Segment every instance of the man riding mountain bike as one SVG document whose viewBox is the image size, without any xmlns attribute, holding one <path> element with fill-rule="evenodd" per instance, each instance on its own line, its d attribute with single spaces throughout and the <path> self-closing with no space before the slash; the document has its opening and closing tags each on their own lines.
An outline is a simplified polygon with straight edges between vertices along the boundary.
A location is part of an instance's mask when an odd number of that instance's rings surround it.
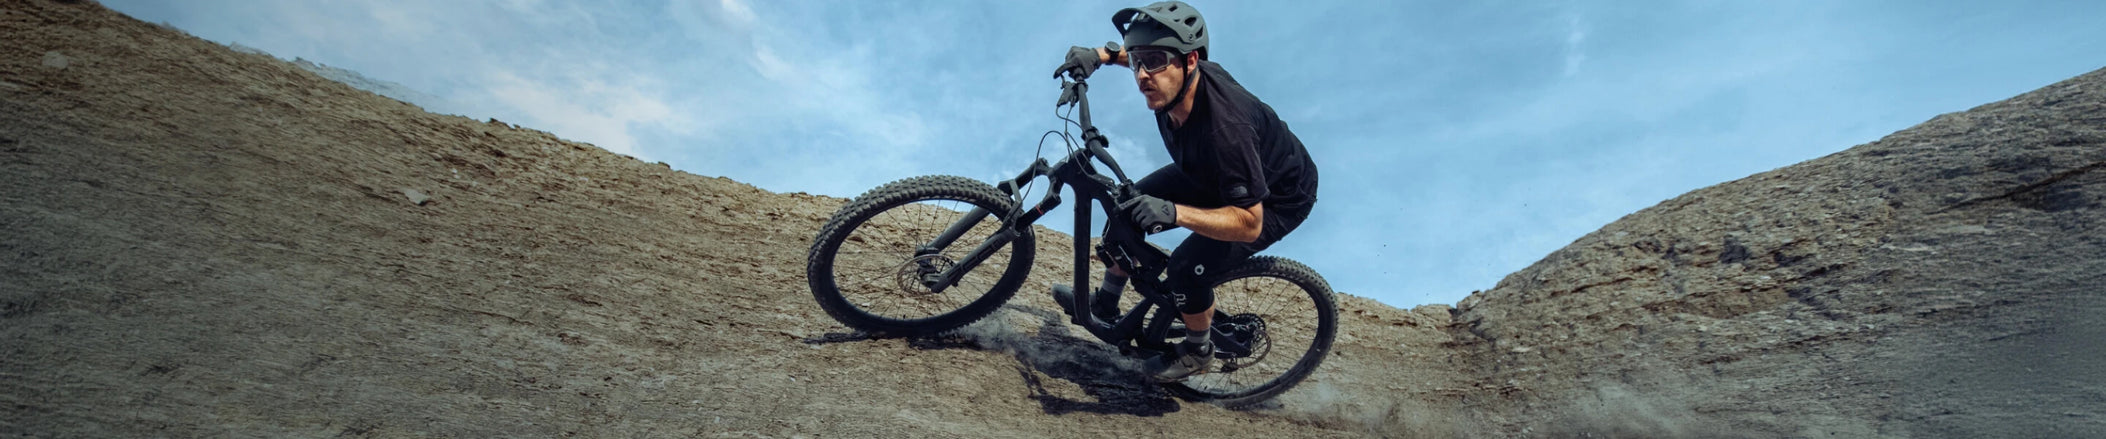
<svg viewBox="0 0 2106 439">
<path fill-rule="evenodd" d="M 1124 51 L 1114 42 L 1103 48 L 1073 47 L 1056 73 L 1086 76 L 1105 63 L 1131 67 L 1138 87 L 1155 117 L 1162 139 L 1174 163 L 1152 172 L 1134 185 L 1142 195 L 1120 204 L 1118 209 L 1136 225 L 1151 233 L 1182 226 L 1194 232 L 1172 252 L 1166 282 L 1188 332 L 1174 356 L 1152 359 L 1148 368 L 1158 381 L 1176 381 L 1207 369 L 1214 356 L 1209 334 L 1215 296 L 1204 276 L 1226 271 L 1283 238 L 1306 219 L 1316 201 L 1317 169 L 1303 145 L 1271 108 L 1242 87 L 1220 65 L 1208 60 L 1208 30 L 1198 10 L 1178 0 L 1118 10 L 1111 19 L 1124 38 Z M 1118 300 L 1129 278 L 1113 266 L 1092 296 L 1092 313 L 1105 320 L 1116 319 Z M 1073 287 L 1057 284 L 1052 288 L 1058 304 L 1072 303 Z"/>
</svg>

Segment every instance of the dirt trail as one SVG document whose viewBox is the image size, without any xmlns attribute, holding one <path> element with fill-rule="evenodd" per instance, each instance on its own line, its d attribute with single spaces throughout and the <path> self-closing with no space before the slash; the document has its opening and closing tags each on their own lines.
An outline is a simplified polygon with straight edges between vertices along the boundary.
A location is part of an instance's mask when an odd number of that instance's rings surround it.
<svg viewBox="0 0 2106 439">
<path fill-rule="evenodd" d="M 1308 382 L 1268 406 L 1238 411 L 1177 400 L 1123 372 L 1121 362 L 1056 319 L 1042 286 L 1069 276 L 1066 237 L 1040 228 L 1039 265 L 1019 298 L 992 319 L 945 338 L 830 341 L 842 329 L 814 304 L 802 274 L 807 241 L 844 199 L 768 192 L 726 179 L 695 176 L 510 124 L 438 115 L 324 79 L 284 61 L 235 51 L 86 3 L 0 0 L 0 156 L 0 435 L 48 437 L 352 436 L 1059 437 L 1236 435 L 1256 437 L 1817 436 L 2106 436 L 2106 365 L 2099 365 L 2106 240 L 2098 212 L 2106 197 L 2106 73 L 2097 72 L 1967 113 L 1955 113 L 1847 152 L 1697 191 L 1618 221 L 1460 304 L 1403 310 L 1341 295 L 1342 326 L 1334 354 Z"/>
</svg>

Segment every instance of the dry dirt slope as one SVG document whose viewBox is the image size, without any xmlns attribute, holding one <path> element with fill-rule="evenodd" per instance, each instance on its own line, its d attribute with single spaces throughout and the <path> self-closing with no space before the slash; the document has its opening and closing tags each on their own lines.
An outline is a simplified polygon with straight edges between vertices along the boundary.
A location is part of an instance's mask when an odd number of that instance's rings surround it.
<svg viewBox="0 0 2106 439">
<path fill-rule="evenodd" d="M 816 309 L 801 277 L 805 241 L 843 200 L 767 193 L 739 183 L 690 175 L 501 123 L 437 116 L 316 77 L 288 63 L 234 51 L 85 4 L 6 0 L 0 15 L 0 215 L 0 434 L 39 436 L 553 436 L 1074 437 L 1125 431 L 1151 436 L 1227 431 L 1285 437 L 1352 436 L 1379 415 L 1348 421 L 1298 408 L 1241 413 L 1178 401 L 1096 365 L 1104 354 L 1051 333 L 1040 335 L 1031 312 L 1008 312 L 997 326 L 979 328 L 988 349 L 896 340 L 819 344 L 801 342 L 840 328 Z M 1065 274 L 1050 264 L 1066 257 L 1047 232 L 1041 282 Z M 1420 346 L 1441 343 L 1435 312 L 1420 327 Z M 1387 361 L 1371 354 L 1345 354 L 1335 365 Z M 1365 403 L 1294 406 L 1371 410 Z M 1433 378 L 1414 389 L 1460 382 Z M 1318 377 L 1348 389 L 1369 386 Z M 1377 320 L 1362 310 L 1357 325 Z M 1034 293 L 1022 303 L 1048 303 Z"/>
<path fill-rule="evenodd" d="M 0 0 L 0 161 L 0 434 L 38 436 L 319 436 L 1088 437 L 1108 434 L 1435 437 L 1536 436 L 1769 437 L 2102 436 L 2106 390 L 2099 353 L 2105 172 L 2106 73 L 2095 72 L 2007 101 L 1945 116 L 1850 151 L 1680 196 L 1603 228 L 1460 305 L 1403 311 L 1347 296 L 1338 351 L 1310 382 L 1271 407 L 1241 413 L 1172 400 L 1115 372 L 1104 355 L 1044 322 L 1045 299 L 1031 293 L 967 339 L 803 343 L 837 327 L 813 306 L 801 278 L 804 242 L 842 200 L 762 191 L 728 180 L 697 177 L 504 124 L 437 116 L 322 79 L 285 62 L 235 52 L 87 4 Z M 1036 285 L 1064 276 L 1061 237 L 1042 232 Z"/>
</svg>

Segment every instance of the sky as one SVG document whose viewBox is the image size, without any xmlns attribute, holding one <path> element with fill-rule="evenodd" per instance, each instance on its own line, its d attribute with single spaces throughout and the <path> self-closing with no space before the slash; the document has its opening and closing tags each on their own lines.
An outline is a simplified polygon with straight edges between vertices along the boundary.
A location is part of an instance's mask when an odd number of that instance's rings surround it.
<svg viewBox="0 0 2106 439">
<path fill-rule="evenodd" d="M 1400 307 L 1454 303 L 1620 217 L 1690 191 L 1842 151 L 1947 112 L 1964 111 L 2106 66 L 2106 1 L 1441 1 L 1283 2 L 1194 0 L 1212 32 L 1210 56 L 1286 121 L 1321 169 L 1320 200 L 1310 220 L 1266 253 L 1302 260 L 1322 273 L 1336 290 Z M 727 177 L 773 191 L 851 197 L 892 180 L 950 173 L 989 181 L 1015 176 L 1038 155 L 1057 159 L 1059 143 L 1038 150 L 1041 133 L 1062 128 L 1053 111 L 1060 84 L 1050 76 L 1070 46 L 1095 46 L 1118 39 L 1110 14 L 1140 2 L 804 1 L 699 0 L 596 2 L 525 0 L 102 0 L 112 9 L 213 40 L 355 71 L 437 97 L 424 105 L 436 112 L 509 122 L 701 175 Z M 1135 178 L 1171 162 L 1126 69 L 1110 65 L 1093 77 L 1093 114 L 1119 161 Z M 1151 239 L 1172 247 L 1185 233 L 1171 231 Z M 1064 215 L 1040 223 L 1069 232 Z"/>
</svg>

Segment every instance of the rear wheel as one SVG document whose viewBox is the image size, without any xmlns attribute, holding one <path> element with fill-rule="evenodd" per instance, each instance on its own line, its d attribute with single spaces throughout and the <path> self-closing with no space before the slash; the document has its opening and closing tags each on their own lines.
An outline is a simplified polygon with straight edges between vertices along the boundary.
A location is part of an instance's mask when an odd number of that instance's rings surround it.
<svg viewBox="0 0 2106 439">
<path fill-rule="evenodd" d="M 1207 371 L 1178 382 L 1164 384 L 1171 392 L 1187 399 L 1217 402 L 1230 407 L 1246 406 L 1267 400 L 1290 389 L 1305 379 L 1319 366 L 1330 351 L 1337 325 L 1335 302 L 1328 284 L 1312 269 L 1292 260 L 1268 256 L 1258 256 L 1220 277 L 1214 287 L 1216 315 L 1212 324 L 1216 330 L 1250 347 L 1247 353 L 1227 353 L 1217 347 L 1217 358 Z M 1174 312 L 1165 307 L 1157 312 Z"/>
<path fill-rule="evenodd" d="M 1012 200 L 985 183 L 957 176 L 928 176 L 901 180 L 873 189 L 847 204 L 823 227 L 808 254 L 807 279 L 815 298 L 827 313 L 852 328 L 890 336 L 924 335 L 955 329 L 989 315 L 1014 294 L 1028 274 L 1034 253 L 1034 240 L 1028 227 L 1010 227 L 1000 213 L 1012 211 Z M 967 232 L 944 248 L 928 248 L 929 244 L 956 223 L 975 210 L 985 212 Z M 934 280 L 971 262 L 975 250 L 991 242 L 984 260 L 956 275 L 956 282 L 944 288 Z"/>
</svg>

